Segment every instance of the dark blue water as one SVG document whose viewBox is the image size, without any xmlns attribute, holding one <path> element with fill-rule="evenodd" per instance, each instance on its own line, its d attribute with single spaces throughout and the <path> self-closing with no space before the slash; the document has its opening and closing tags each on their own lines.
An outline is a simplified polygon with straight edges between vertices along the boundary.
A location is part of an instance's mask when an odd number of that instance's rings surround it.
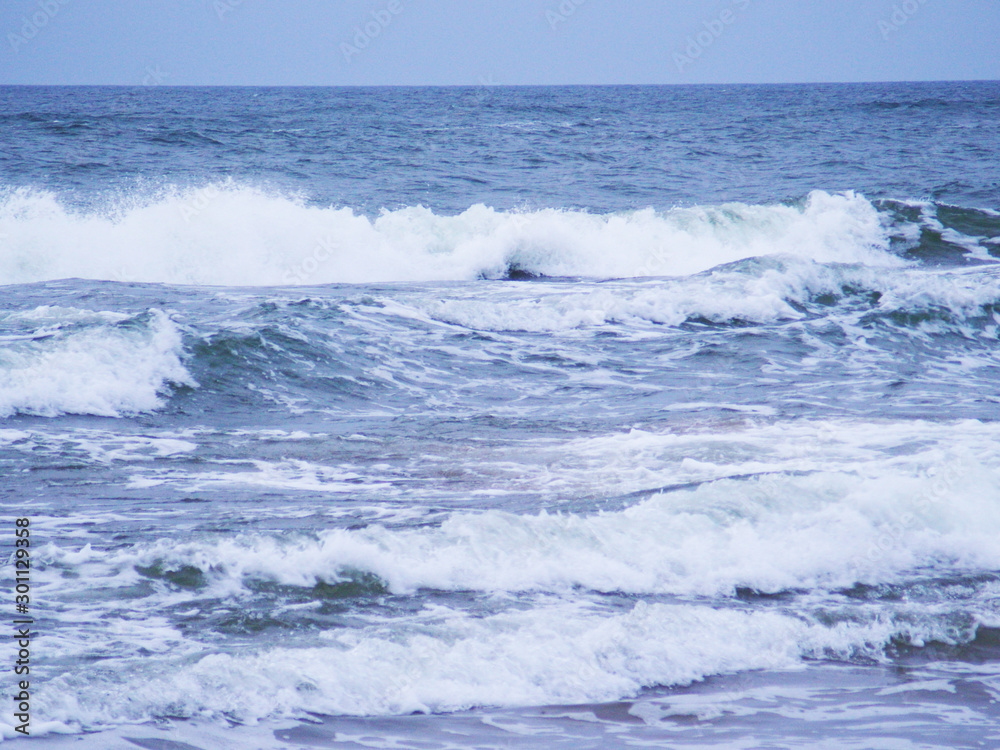
<svg viewBox="0 0 1000 750">
<path fill-rule="evenodd" d="M 199 186 L 224 178 L 303 195 L 308 202 L 322 206 L 346 206 L 368 213 L 420 204 L 439 212 L 457 213 L 480 201 L 496 208 L 573 208 L 602 212 L 736 201 L 763 203 L 798 198 L 815 189 L 862 191 L 868 198 L 929 199 L 971 207 L 997 206 L 996 149 L 1000 136 L 1000 84 L 994 82 L 906 84 L 734 86 L 350 88 L 0 88 L 0 165 L 7 185 L 53 190 L 81 203 L 124 190 L 146 192 L 160 185 Z"/>
<path fill-rule="evenodd" d="M 32 730 L 47 747 L 570 746 L 989 747 L 1000 742 L 1000 422 L 1000 83 L 789 86 L 343 89 L 0 88 L 0 490 L 5 518 L 31 518 Z M 9 711 L 0 720 L 6 738 L 17 723 Z M 0 538 L 11 555 L 13 526 Z"/>
</svg>

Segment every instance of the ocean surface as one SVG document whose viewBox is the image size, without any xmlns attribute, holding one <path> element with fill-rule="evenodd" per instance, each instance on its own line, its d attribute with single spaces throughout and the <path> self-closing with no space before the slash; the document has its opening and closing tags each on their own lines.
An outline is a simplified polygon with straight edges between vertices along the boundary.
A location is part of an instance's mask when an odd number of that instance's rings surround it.
<svg viewBox="0 0 1000 750">
<path fill-rule="evenodd" d="M 2 737 L 14 740 L 14 518 L 31 519 L 31 747 L 64 749 L 447 748 L 998 748 L 1000 737 L 1000 82 L 854 85 L 510 88 L 0 88 L 0 546 L 3 557 Z"/>
</svg>

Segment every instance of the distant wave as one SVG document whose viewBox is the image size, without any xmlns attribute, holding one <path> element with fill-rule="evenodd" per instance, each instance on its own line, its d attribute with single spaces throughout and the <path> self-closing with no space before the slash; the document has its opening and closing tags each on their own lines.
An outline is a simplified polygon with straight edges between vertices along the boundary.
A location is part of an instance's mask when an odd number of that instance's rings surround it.
<svg viewBox="0 0 1000 750">
<path fill-rule="evenodd" d="M 609 215 L 557 209 L 507 213 L 478 204 L 455 216 L 443 216 L 418 206 L 383 212 L 373 220 L 350 209 L 314 207 L 295 199 L 228 182 L 197 189 L 170 191 L 154 199 L 130 199 L 96 212 L 69 209 L 56 193 L 27 189 L 0 191 L 0 284 L 19 284 L 67 278 L 197 285 L 256 286 L 405 281 L 432 281 L 529 276 L 633 277 L 687 275 L 743 259 L 778 254 L 822 262 L 861 263 L 878 266 L 902 264 L 890 250 L 890 235 L 878 209 L 859 194 L 814 192 L 797 205 L 750 205 L 738 203 L 661 211 L 647 209 Z"/>
</svg>

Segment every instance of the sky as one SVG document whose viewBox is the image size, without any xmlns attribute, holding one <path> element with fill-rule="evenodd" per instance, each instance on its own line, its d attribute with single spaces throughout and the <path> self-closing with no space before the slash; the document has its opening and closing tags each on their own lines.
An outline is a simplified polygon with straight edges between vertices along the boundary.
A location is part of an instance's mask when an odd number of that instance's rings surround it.
<svg viewBox="0 0 1000 750">
<path fill-rule="evenodd" d="M 473 85 L 755 83 L 1000 79 L 1000 2 L 994 0 L 583 0 L 0 0 L 0 84 L 233 85 Z"/>
</svg>

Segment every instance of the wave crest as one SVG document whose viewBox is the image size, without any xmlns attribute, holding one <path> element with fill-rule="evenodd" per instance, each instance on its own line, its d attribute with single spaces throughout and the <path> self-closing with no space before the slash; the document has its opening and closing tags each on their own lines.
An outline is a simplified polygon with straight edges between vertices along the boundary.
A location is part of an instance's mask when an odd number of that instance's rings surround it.
<svg viewBox="0 0 1000 750">
<path fill-rule="evenodd" d="M 23 335 L 7 336 L 0 358 L 0 417 L 22 414 L 53 417 L 62 414 L 80 414 L 115 417 L 154 410 L 164 405 L 160 395 L 171 385 L 197 385 L 180 361 L 183 351 L 179 329 L 163 312 L 155 309 L 135 316 L 42 306 L 27 312 L 8 314 L 4 323 L 27 329 Z"/>
<path fill-rule="evenodd" d="M 506 213 L 478 204 L 455 216 L 439 215 L 421 206 L 384 211 L 372 220 L 349 209 L 309 206 L 302 200 L 228 182 L 193 190 L 171 190 L 145 202 L 127 201 L 101 211 L 71 211 L 55 194 L 27 189 L 0 191 L 0 284 L 19 284 L 66 278 L 201 285 L 256 286 L 458 280 L 524 275 L 599 277 L 683 276 L 750 257 L 780 254 L 827 262 L 897 265 L 903 263 L 889 251 L 889 237 L 878 210 L 861 195 L 814 192 L 798 205 L 752 205 L 742 204 L 602 214 L 556 209 Z"/>
</svg>

